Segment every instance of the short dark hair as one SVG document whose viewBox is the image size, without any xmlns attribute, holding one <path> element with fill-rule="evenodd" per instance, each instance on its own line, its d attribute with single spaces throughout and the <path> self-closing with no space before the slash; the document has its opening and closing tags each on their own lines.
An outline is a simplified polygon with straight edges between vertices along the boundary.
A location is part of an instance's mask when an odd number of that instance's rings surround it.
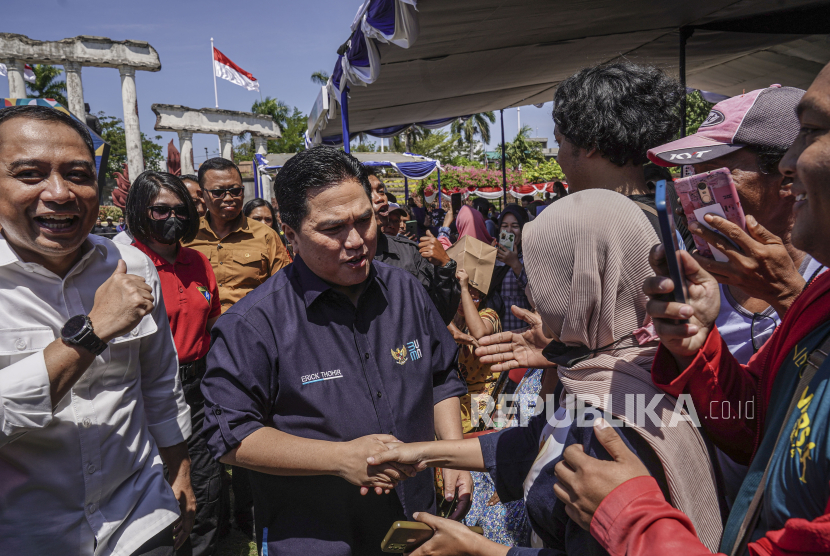
<svg viewBox="0 0 830 556">
<path fill-rule="evenodd" d="M 169 173 L 152 171 L 145 171 L 136 178 L 131 187 L 126 202 L 125 210 L 127 226 L 134 237 L 145 243 L 150 236 L 148 222 L 149 218 L 148 209 L 154 199 L 159 193 L 161 189 L 166 189 L 174 193 L 187 208 L 189 217 L 187 231 L 182 239 L 183 244 L 192 241 L 198 232 L 200 225 L 200 219 L 195 205 L 189 193 L 180 178 Z"/>
<path fill-rule="evenodd" d="M 476 197 L 472 202 L 472 207 L 480 213 L 482 214 L 485 219 L 488 217 L 490 203 L 488 200 L 481 197 Z"/>
<path fill-rule="evenodd" d="M 527 201 L 528 202 L 533 202 L 534 200 L 534 196 L 532 195 L 525 195 L 521 197 L 521 201 L 523 202 Z"/>
<path fill-rule="evenodd" d="M 241 172 L 236 164 L 226 158 L 216 157 L 207 160 L 199 166 L 198 176 L 197 180 L 201 188 L 204 188 L 204 177 L 207 172 L 213 170 L 221 171 L 236 170 L 241 180 L 242 180 Z"/>
<path fill-rule="evenodd" d="M 40 121 L 55 122 L 61 123 L 71 128 L 79 134 L 87 147 L 94 164 L 96 156 L 95 153 L 95 148 L 87 126 L 72 116 L 60 110 L 46 106 L 32 105 L 24 105 L 20 106 L 13 106 L 0 109 L 0 125 L 9 120 L 16 118 L 23 118 Z"/>
<path fill-rule="evenodd" d="M 272 228 L 278 231 L 278 219 L 274 208 L 271 203 L 261 198 L 254 198 L 246 203 L 243 208 L 243 213 L 246 217 L 250 216 L 252 211 L 263 206 L 268 208 L 272 216 Z"/>
<path fill-rule="evenodd" d="M 199 178 L 197 175 L 193 174 L 189 174 L 180 176 L 181 181 L 187 180 L 199 183 Z"/>
<path fill-rule="evenodd" d="M 584 68 L 562 82 L 555 93 L 553 105 L 553 119 L 560 134 L 578 148 L 587 149 L 596 148 L 604 158 L 621 167 L 632 161 L 636 166 L 647 162 L 647 150 L 666 143 L 675 137 L 680 127 L 679 102 L 686 93 L 679 83 L 658 68 L 624 62 Z"/>
<path fill-rule="evenodd" d="M 301 223 L 308 214 L 308 189 L 330 186 L 342 181 L 351 180 L 357 181 L 364 189 L 368 198 L 371 199 L 371 189 L 365 167 L 354 157 L 338 149 L 326 146 L 317 146 L 299 153 L 290 158 L 276 176 L 274 182 L 274 190 L 280 210 L 282 222 L 294 230 L 299 230 Z"/>
</svg>

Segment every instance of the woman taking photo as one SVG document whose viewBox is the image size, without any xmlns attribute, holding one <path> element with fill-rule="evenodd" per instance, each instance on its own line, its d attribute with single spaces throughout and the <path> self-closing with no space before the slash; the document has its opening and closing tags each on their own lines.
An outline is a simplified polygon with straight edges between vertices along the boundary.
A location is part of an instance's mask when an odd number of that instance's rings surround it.
<svg viewBox="0 0 830 556">
<path fill-rule="evenodd" d="M 523 309 L 530 309 L 531 306 L 525 293 L 527 278 L 524 267 L 522 236 L 523 228 L 528 222 L 527 211 L 518 205 L 512 204 L 506 207 L 499 217 L 498 224 L 499 234 L 498 243 L 494 243 L 498 248 L 497 260 L 489 293 L 491 299 L 488 306 L 493 307 L 500 315 L 504 331 L 512 331 L 526 327 L 526 323 L 515 316 L 510 308 L 514 305 Z M 501 234 L 512 234 L 513 238 L 512 248 L 502 243 Z"/>
<path fill-rule="evenodd" d="M 204 416 L 204 401 L 200 389 L 201 379 L 205 369 L 205 358 L 210 345 L 210 329 L 221 313 L 218 289 L 212 268 L 206 257 L 197 251 L 181 246 L 182 241 L 192 241 L 199 228 L 199 215 L 188 191 L 180 178 L 168 173 L 146 171 L 137 178 L 131 187 L 126 203 L 126 222 L 134 238 L 133 245 L 146 254 L 156 267 L 160 279 L 163 300 L 179 359 L 179 372 L 186 400 L 190 407 L 193 433 L 187 441 L 191 462 L 191 480 L 196 499 L 192 501 L 196 508 L 195 521 L 191 534 L 184 547 L 190 544 L 193 554 L 213 554 L 217 541 L 219 483 L 223 467 L 211 457 L 200 433 Z"/>
<path fill-rule="evenodd" d="M 527 427 L 514 427 L 473 439 L 389 445 L 392 449 L 367 459 L 370 466 L 392 461 L 416 465 L 419 470 L 429 466 L 489 472 L 502 502 L 524 499 L 534 536 L 533 548 L 510 548 L 510 556 L 596 555 L 607 554 L 599 543 L 566 514 L 565 506 L 554 493 L 560 487 L 557 479 L 564 450 L 571 445 L 598 459 L 611 459 L 594 432 L 611 425 L 660 486 L 667 500 L 689 517 L 699 538 L 711 549 L 717 549 L 722 531 L 721 502 L 707 443 L 682 406 L 653 386 L 650 370 L 659 340 L 644 327 L 647 299 L 640 284 L 653 273 L 648 262 L 649 249 L 660 240 L 639 207 L 620 194 L 605 190 L 586 190 L 549 206 L 525 231 L 525 250 L 531 294 L 543 324 L 554 337 L 543 353 L 558 365 L 558 377 L 565 394 L 550 403 L 566 400 L 531 419 Z M 429 554 L 507 555 L 508 548 L 479 537 L 460 524 L 423 513 L 414 516 L 437 532 L 414 556 Z M 516 356 L 504 334 L 490 337 L 507 343 L 477 349 L 484 362 L 508 361 Z"/>
</svg>

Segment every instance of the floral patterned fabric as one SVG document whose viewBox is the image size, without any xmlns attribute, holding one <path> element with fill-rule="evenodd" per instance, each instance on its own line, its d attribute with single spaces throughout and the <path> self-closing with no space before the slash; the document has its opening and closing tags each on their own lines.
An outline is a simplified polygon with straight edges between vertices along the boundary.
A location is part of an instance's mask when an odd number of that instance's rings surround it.
<svg viewBox="0 0 830 556">
<path fill-rule="evenodd" d="M 488 398 L 492 392 L 499 374 L 491 371 L 490 365 L 482 364 L 475 356 L 472 346 L 461 346 L 458 359 L 459 369 L 462 377 L 467 383 L 469 393 L 461 398 L 462 424 L 464 433 L 470 432 L 476 426 L 472 422 L 472 403 L 477 404 L 479 416 L 485 414 Z M 493 333 L 498 333 L 502 331 L 499 315 L 492 309 L 486 308 L 479 311 L 479 315 L 485 322 L 489 322 L 493 327 Z M 469 329 L 465 328 L 463 332 L 469 335 Z"/>
<path fill-rule="evenodd" d="M 529 547 L 531 530 L 523 499 L 504 504 L 499 502 L 492 506 L 486 505 L 495 493 L 495 487 L 489 473 L 473 472 L 474 488 L 471 508 L 463 522 L 469 526 L 480 526 L 484 531 L 484 536 L 490 540 L 506 546 Z M 535 403 L 530 400 L 540 393 L 543 369 L 530 369 L 526 374 L 515 392 L 520 395 L 518 404 L 518 423 L 525 422 L 535 413 Z"/>
</svg>

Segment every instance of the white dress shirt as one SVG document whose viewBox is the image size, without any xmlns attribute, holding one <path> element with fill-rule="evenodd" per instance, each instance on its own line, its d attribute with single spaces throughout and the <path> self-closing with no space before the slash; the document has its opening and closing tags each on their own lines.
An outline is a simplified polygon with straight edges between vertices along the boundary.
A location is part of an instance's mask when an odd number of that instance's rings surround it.
<svg viewBox="0 0 830 556">
<path fill-rule="evenodd" d="M 178 374 L 177 358 L 155 266 L 139 250 L 90 234 L 84 245 L 85 255 L 63 279 L 37 264 L 22 262 L 0 234 L 0 459 L 0 555 L 129 555 L 179 517 L 178 503 L 165 479 L 157 446 L 166 447 L 180 443 L 190 436 L 190 411 L 185 402 Z M 113 274 L 119 259 L 126 260 L 128 273 L 143 277 L 152 288 L 156 307 L 130 332 L 112 341 L 52 411 L 49 380 L 43 354 L 44 347 L 60 336 L 61 327 L 71 316 L 90 313 L 97 288 Z"/>
</svg>

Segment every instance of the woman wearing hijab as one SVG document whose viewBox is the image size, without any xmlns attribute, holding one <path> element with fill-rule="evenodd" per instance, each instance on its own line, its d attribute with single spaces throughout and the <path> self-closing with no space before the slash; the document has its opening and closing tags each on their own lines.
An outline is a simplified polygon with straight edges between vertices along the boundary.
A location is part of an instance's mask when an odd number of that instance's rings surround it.
<svg viewBox="0 0 830 556">
<path fill-rule="evenodd" d="M 543 323 L 555 338 L 545 353 L 556 354 L 559 378 L 564 391 L 556 411 L 548 421 L 545 412 L 533 418 L 527 427 L 516 427 L 470 440 L 392 445 L 392 449 L 368 459 L 370 464 L 393 461 L 415 464 L 419 468 L 437 466 L 490 472 L 502 502 L 524 498 L 534 535 L 533 548 L 511 548 L 510 556 L 606 554 L 599 543 L 567 515 L 564 504 L 554 495 L 555 467 L 567 445 L 578 444 L 585 453 L 600 459 L 611 459 L 594 434 L 594 427 L 614 426 L 624 441 L 659 484 L 667 501 L 689 517 L 699 537 L 711 549 L 716 549 L 722 532 L 721 503 L 707 445 L 684 408 L 691 407 L 662 394 L 651 382 L 650 367 L 659 341 L 644 328 L 647 300 L 640 284 L 652 274 L 648 261 L 649 248 L 659 240 L 640 208 L 624 196 L 607 190 L 587 190 L 552 205 L 525 229 L 525 250 L 531 294 Z M 486 555 L 508 555 L 508 549 L 470 532 L 465 526 L 421 512 L 415 518 L 430 525 L 437 533 L 414 556 L 428 553 Z"/>
<path fill-rule="evenodd" d="M 191 409 L 192 429 L 200 432 L 204 416 L 204 399 L 200 391 L 201 379 L 205 371 L 205 358 L 210 346 L 210 329 L 221 313 L 217 283 L 210 263 L 204 255 L 180 244 L 192 240 L 198 231 L 200 222 L 198 212 L 184 183 L 177 177 L 168 173 L 147 171 L 140 174 L 131 187 L 126 203 L 127 226 L 134 237 L 133 245 L 146 254 L 158 272 L 164 304 L 178 355 L 181 381 L 186 400 Z M 217 519 L 219 491 L 210 485 L 220 484 L 223 466 L 209 455 L 205 440 L 197 433 L 188 438 L 188 448 L 191 461 L 191 477 L 196 500 L 195 522 L 188 542 L 194 554 L 208 554 L 214 552 L 218 539 Z"/>
<path fill-rule="evenodd" d="M 524 226 L 528 223 L 527 211 L 518 205 L 512 204 L 506 207 L 499 217 L 498 224 L 500 235 L 496 265 L 490 287 L 488 306 L 494 308 L 498 313 L 505 331 L 510 331 L 524 328 L 528 325 L 512 313 L 511 309 L 513 305 L 525 309 L 531 309 L 525 290 L 527 283 L 527 276 L 524 266 L 522 234 Z M 503 234 L 507 240 L 512 235 L 513 239 L 512 248 L 509 242 L 500 240 Z"/>
<path fill-rule="evenodd" d="M 493 242 L 492 236 L 488 233 L 484 219 L 480 212 L 476 211 L 467 205 L 463 205 L 460 209 L 455 221 L 458 232 L 458 236 L 456 242 L 465 236 L 469 235 L 489 245 Z M 445 221 L 444 227 L 439 228 L 438 238 L 445 250 L 450 248 L 453 244 L 449 236 L 449 223 Z"/>
</svg>

